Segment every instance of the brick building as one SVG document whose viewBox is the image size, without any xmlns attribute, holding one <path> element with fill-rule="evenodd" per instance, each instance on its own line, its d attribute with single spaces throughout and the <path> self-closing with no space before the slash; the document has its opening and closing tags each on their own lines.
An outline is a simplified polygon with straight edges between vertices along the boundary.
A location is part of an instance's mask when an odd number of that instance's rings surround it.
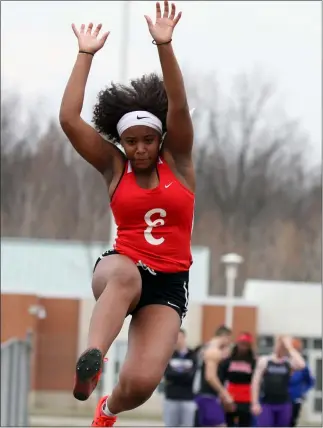
<svg viewBox="0 0 323 428">
<path fill-rule="evenodd" d="M 33 344 L 31 386 L 31 404 L 38 407 L 57 406 L 76 410 L 81 407 L 92 409 L 97 397 L 93 397 L 85 403 L 80 403 L 73 399 L 71 392 L 76 358 L 85 348 L 89 322 L 94 302 L 92 297 L 90 283 L 93 264 L 98 256 L 104 249 L 101 243 L 89 246 L 74 242 L 20 240 L 6 239 L 2 241 L 1 298 L 1 342 L 14 337 L 24 338 L 28 329 L 33 331 Z M 270 349 L 275 334 L 286 333 L 310 338 L 313 348 L 322 349 L 322 342 L 318 342 L 321 336 L 321 323 L 317 321 L 322 315 L 317 285 L 307 285 L 307 290 L 300 286 L 295 292 L 295 284 L 271 283 L 267 281 L 247 281 L 243 297 L 235 299 L 233 318 L 233 331 L 235 336 L 241 331 L 248 331 L 259 338 L 258 343 L 264 352 Z M 191 286 L 189 310 L 183 326 L 187 329 L 190 346 L 196 346 L 210 338 L 218 324 L 224 324 L 226 301 L 223 297 L 211 297 L 207 296 L 209 256 L 207 249 L 200 247 L 193 249 L 194 261 L 190 281 Z M 103 379 L 102 388 L 109 392 L 116 380 L 117 370 L 124 358 L 127 344 L 127 334 L 129 319 L 127 319 L 121 332 L 109 353 L 109 361 Z M 156 393 L 143 408 L 149 414 L 160 412 L 161 400 L 160 394 Z M 308 309 L 314 322 L 305 323 L 303 317 L 287 317 L 284 308 L 287 302 L 294 315 Z M 315 368 L 323 356 L 313 350 L 312 355 L 316 355 Z M 319 396 L 315 392 L 311 404 L 314 408 Z M 314 410 L 313 420 L 317 417 Z M 312 294 L 307 292 L 311 288 Z"/>
</svg>

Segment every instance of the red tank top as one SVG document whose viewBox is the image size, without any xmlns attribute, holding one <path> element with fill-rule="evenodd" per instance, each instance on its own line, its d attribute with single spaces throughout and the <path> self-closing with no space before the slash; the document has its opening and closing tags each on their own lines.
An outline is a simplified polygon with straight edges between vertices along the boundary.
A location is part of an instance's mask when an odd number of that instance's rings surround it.
<svg viewBox="0 0 323 428">
<path fill-rule="evenodd" d="M 126 165 L 125 171 L 114 194 L 110 205 L 117 225 L 117 236 L 114 247 L 119 253 L 127 256 L 136 263 L 141 263 L 154 270 L 167 273 L 173 273 L 189 270 L 192 263 L 191 248 L 191 238 L 194 214 L 194 194 L 183 185 L 179 181 L 164 160 L 159 158 L 157 168 L 159 179 L 159 185 L 153 189 L 144 189 L 138 186 L 129 160 Z"/>
</svg>

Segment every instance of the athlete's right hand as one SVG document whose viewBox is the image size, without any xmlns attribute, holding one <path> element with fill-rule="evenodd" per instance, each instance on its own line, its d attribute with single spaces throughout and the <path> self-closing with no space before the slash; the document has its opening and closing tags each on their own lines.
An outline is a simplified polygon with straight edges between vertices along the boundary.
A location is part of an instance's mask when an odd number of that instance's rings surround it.
<svg viewBox="0 0 323 428">
<path fill-rule="evenodd" d="M 98 36 L 102 27 L 102 24 L 99 24 L 93 32 L 93 23 L 90 23 L 85 32 L 85 25 L 83 24 L 81 25 L 80 30 L 77 30 L 75 24 L 72 24 L 72 28 L 74 33 L 78 40 L 79 48 L 80 51 L 84 51 L 89 53 L 94 54 L 101 49 L 104 45 L 110 33 L 110 32 L 104 33 L 100 39 Z"/>
<path fill-rule="evenodd" d="M 255 416 L 257 416 L 261 414 L 262 410 L 261 406 L 259 405 L 261 404 L 255 403 L 257 404 L 252 404 L 251 409 L 252 414 Z"/>
</svg>

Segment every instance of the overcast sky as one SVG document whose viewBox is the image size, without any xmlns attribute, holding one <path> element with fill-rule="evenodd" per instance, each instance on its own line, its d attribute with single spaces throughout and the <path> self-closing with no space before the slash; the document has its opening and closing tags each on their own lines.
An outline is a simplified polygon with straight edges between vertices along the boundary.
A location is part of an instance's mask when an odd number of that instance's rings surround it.
<svg viewBox="0 0 323 428">
<path fill-rule="evenodd" d="M 317 1 L 197 1 L 181 1 L 176 3 L 183 15 L 173 37 L 174 46 L 181 66 L 198 77 L 201 70 L 207 73 L 216 73 L 220 85 L 226 90 L 236 73 L 252 70 L 256 67 L 261 68 L 266 76 L 275 82 L 280 96 L 289 115 L 299 118 L 312 141 L 313 156 L 320 156 L 321 140 L 321 2 Z M 123 14 L 124 7 L 123 2 L 106 1 L 30 1 L 16 2 L 1 1 L 1 61 L 2 83 L 5 88 L 15 87 L 22 95 L 26 105 L 35 105 L 37 100 L 42 99 L 46 108 L 41 110 L 43 115 L 57 115 L 62 94 L 77 54 L 77 41 L 71 29 L 72 22 L 78 25 L 92 21 L 96 23 L 103 22 L 104 29 L 112 31 L 107 44 L 95 58 L 87 89 L 85 109 L 85 117 L 89 119 L 97 92 L 112 80 L 119 81 L 122 77 L 121 66 L 122 35 L 124 31 Z M 151 45 L 151 40 L 143 14 L 154 16 L 155 1 L 130 1 L 130 34 L 127 78 L 139 76 L 144 73 L 160 70 L 155 46 Z"/>
</svg>

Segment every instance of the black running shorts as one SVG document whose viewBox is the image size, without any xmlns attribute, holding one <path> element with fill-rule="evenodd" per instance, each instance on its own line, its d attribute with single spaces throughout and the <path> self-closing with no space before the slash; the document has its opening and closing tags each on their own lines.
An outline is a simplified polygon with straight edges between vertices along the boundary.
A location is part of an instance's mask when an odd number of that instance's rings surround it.
<svg viewBox="0 0 323 428">
<path fill-rule="evenodd" d="M 131 315 L 133 315 L 140 309 L 145 306 L 156 304 L 165 305 L 173 308 L 180 315 L 181 321 L 185 317 L 187 310 L 189 294 L 188 288 L 189 280 L 189 271 L 173 273 L 167 273 L 157 272 L 140 262 L 136 264 L 140 273 L 142 281 L 142 290 L 140 299 L 136 308 L 132 311 Z M 110 250 L 103 253 L 96 262 L 94 267 L 94 271 L 100 260 L 108 255 L 119 254 L 116 250 Z"/>
</svg>

